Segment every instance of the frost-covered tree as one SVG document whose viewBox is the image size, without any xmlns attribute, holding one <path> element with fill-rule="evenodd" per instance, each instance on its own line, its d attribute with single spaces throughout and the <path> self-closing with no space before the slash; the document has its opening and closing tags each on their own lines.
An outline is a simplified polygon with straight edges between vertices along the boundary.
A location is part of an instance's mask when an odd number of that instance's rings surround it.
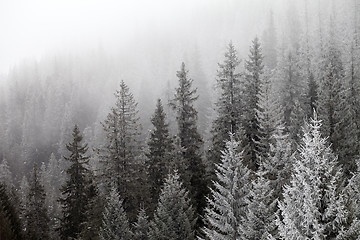
<svg viewBox="0 0 360 240">
<path fill-rule="evenodd" d="M 160 195 L 158 205 L 151 222 L 149 235 L 149 239 L 154 240 L 195 240 L 195 222 L 194 211 L 191 205 L 187 191 L 183 187 L 176 169 L 175 172 L 168 175 L 166 179 Z"/>
<path fill-rule="evenodd" d="M 320 133 L 321 121 L 317 119 L 316 112 L 314 118 L 305 128 L 301 146 L 299 148 L 299 155 L 294 165 L 291 183 L 284 188 L 284 199 L 279 202 L 280 215 L 276 221 L 281 239 L 358 239 L 353 237 L 359 232 L 359 226 L 353 226 L 358 223 L 350 217 L 351 213 L 347 210 L 346 203 L 346 199 L 341 189 L 342 181 L 342 174 L 341 170 L 337 165 L 337 159 L 327 145 L 325 138 L 322 138 Z"/>
<path fill-rule="evenodd" d="M 64 174 L 66 168 L 65 163 L 61 159 L 57 159 L 53 153 L 52 153 L 49 160 L 47 164 L 43 163 L 41 167 L 41 181 L 44 187 L 46 194 L 46 198 L 45 202 L 48 213 L 50 220 L 49 224 L 51 233 L 50 234 L 54 239 L 57 232 L 55 231 L 59 226 L 59 221 L 61 214 L 61 208 L 59 200 L 61 193 L 60 188 L 64 183 L 66 179 L 66 174 Z"/>
<path fill-rule="evenodd" d="M 276 230 L 275 220 L 276 216 L 277 208 L 277 200 L 274 196 L 274 192 L 271 188 L 270 181 L 265 176 L 266 172 L 264 170 L 261 164 L 258 171 L 256 174 L 256 179 L 253 180 L 251 184 L 251 189 L 247 198 L 248 205 L 246 209 L 246 213 L 242 220 L 240 226 L 239 224 L 240 233 L 243 239 L 251 239 L 264 240 L 268 239 L 269 234 L 275 234 Z"/>
<path fill-rule="evenodd" d="M 249 193 L 250 184 L 249 180 L 250 170 L 244 165 L 243 160 L 242 152 L 238 152 L 239 143 L 234 140 L 234 136 L 231 134 L 230 139 L 226 144 L 226 149 L 222 153 L 222 159 L 221 163 L 216 165 L 217 170 L 216 171 L 217 180 L 211 190 L 211 197 L 208 198 L 208 206 L 205 211 L 205 222 L 206 226 L 203 229 L 206 239 L 240 239 L 241 235 L 239 229 L 242 219 L 245 215 L 245 211 L 247 207 L 247 203 L 246 199 Z"/>
<path fill-rule="evenodd" d="M 86 144 L 82 144 L 82 137 L 78 128 L 75 124 L 72 135 L 72 140 L 66 147 L 70 153 L 70 157 L 63 157 L 72 164 L 67 170 L 68 178 L 65 183 L 61 188 L 62 197 L 59 200 L 62 207 L 62 216 L 60 220 L 60 224 L 59 231 L 61 239 L 77 238 L 82 230 L 82 225 L 86 219 L 86 212 L 89 198 L 88 194 L 89 178 L 90 171 L 88 170 L 87 165 L 89 157 L 86 154 L 88 149 Z"/>
<path fill-rule="evenodd" d="M 277 97 L 274 97 L 275 93 L 274 88 L 268 72 L 261 80 L 260 88 L 258 94 L 258 102 L 256 110 L 256 116 L 258 124 L 258 133 L 257 140 L 256 144 L 258 145 L 257 150 L 257 159 L 262 160 L 266 157 L 269 152 L 270 148 L 270 144 L 274 144 L 273 136 L 275 133 L 277 128 L 283 125 L 283 114 L 282 109 Z"/>
<path fill-rule="evenodd" d="M 100 160 L 103 164 L 102 173 L 108 189 L 114 185 L 123 199 L 124 208 L 129 215 L 130 219 L 135 219 L 139 203 L 143 201 L 146 195 L 141 187 L 146 185 L 140 183 L 143 177 L 139 173 L 139 164 L 141 155 L 140 128 L 138 115 L 137 104 L 133 95 L 123 80 L 120 84 L 120 89 L 116 91 L 115 95 L 116 99 L 115 106 L 111 108 L 111 112 L 108 114 L 106 119 L 103 123 L 103 129 L 106 135 L 106 140 L 104 145 L 98 149 Z"/>
<path fill-rule="evenodd" d="M 299 58 L 296 53 L 290 50 L 287 50 L 280 59 L 275 77 L 275 79 L 281 82 L 281 85 L 279 91 L 281 98 L 281 103 L 283 108 L 284 114 L 284 123 L 286 128 L 289 133 L 290 137 L 294 142 L 298 142 L 300 135 L 301 126 L 303 125 L 304 113 L 304 87 L 305 83 L 301 77 L 300 70 L 298 64 Z"/>
<path fill-rule="evenodd" d="M 154 129 L 150 133 L 150 138 L 148 142 L 149 152 L 147 155 L 148 159 L 148 170 L 150 185 L 150 193 L 153 200 L 154 205 L 156 205 L 162 184 L 168 172 L 169 167 L 171 158 L 171 153 L 174 149 L 171 138 L 169 134 L 168 123 L 166 123 L 166 116 L 160 99 L 158 99 L 155 112 L 151 119 Z"/>
<path fill-rule="evenodd" d="M 243 100 L 243 110 L 244 108 L 243 124 L 242 125 L 244 129 L 245 137 L 243 144 L 245 146 L 247 146 L 248 162 L 246 163 L 250 169 L 257 170 L 259 163 L 257 157 L 257 152 L 259 152 L 259 146 L 256 141 L 259 141 L 259 124 L 258 119 L 256 114 L 257 112 L 259 101 L 259 94 L 262 80 L 263 76 L 263 67 L 264 69 L 262 51 L 260 43 L 257 37 L 253 41 L 250 50 L 249 59 L 245 63 L 245 74 Z"/>
<path fill-rule="evenodd" d="M 133 239 L 136 240 L 149 240 L 149 235 L 150 223 L 148 217 L 144 208 L 141 208 L 138 214 L 136 223 L 135 223 L 133 227 L 134 231 Z"/>
<path fill-rule="evenodd" d="M 212 131 L 211 147 L 209 153 L 210 162 L 214 165 L 221 161 L 221 152 L 225 147 L 225 143 L 229 138 L 229 133 L 233 134 L 238 133 L 241 128 L 242 105 L 241 104 L 241 79 L 240 81 L 241 74 L 237 71 L 240 64 L 237 52 L 233 44 L 230 41 L 225 54 L 225 58 L 223 63 L 219 63 L 218 66 L 216 82 L 217 82 L 216 87 L 219 93 L 219 97 L 216 103 L 216 108 L 217 116 L 213 122 Z M 215 168 L 211 169 L 213 177 L 215 177 Z"/>
<path fill-rule="evenodd" d="M 180 144 L 183 149 L 183 159 L 187 168 L 184 172 L 180 172 L 180 174 L 184 180 L 184 184 L 188 187 L 190 195 L 193 201 L 195 210 L 197 214 L 201 215 L 206 203 L 205 196 L 207 192 L 207 189 L 205 177 L 205 167 L 201 155 L 202 140 L 200 135 L 197 130 L 197 112 L 194 107 L 194 103 L 197 99 L 196 90 L 192 88 L 193 80 L 188 77 L 188 72 L 185 67 L 185 63 L 182 63 L 180 71 L 177 71 L 177 75 L 179 85 L 176 89 L 174 98 L 171 104 L 176 113 L 176 119 L 178 126 L 178 136 L 180 140 Z M 200 218 L 198 224 L 202 224 Z"/>
<path fill-rule="evenodd" d="M 129 222 L 123 207 L 123 202 L 116 188 L 114 186 L 111 190 L 107 199 L 107 203 L 104 210 L 103 214 L 103 218 L 102 225 L 100 229 L 100 240 L 111 240 L 115 239 L 124 240 L 129 240 L 133 239 L 132 234 L 130 228 Z"/>
<path fill-rule="evenodd" d="M 26 235 L 27 239 L 32 240 L 42 239 L 47 240 L 45 239 L 50 239 L 49 218 L 47 212 L 45 201 L 46 197 L 45 189 L 41 182 L 40 173 L 38 166 L 35 163 L 29 180 L 29 192 L 27 196 L 26 216 Z"/>
<path fill-rule="evenodd" d="M 280 200 L 284 197 L 282 197 L 283 188 L 285 184 L 289 183 L 291 175 L 292 168 L 294 160 L 294 154 L 291 146 L 291 142 L 288 135 L 284 133 L 284 129 L 280 124 L 276 129 L 271 137 L 271 141 L 269 151 L 266 156 L 263 160 L 263 165 L 266 172 L 266 178 L 270 180 L 270 187 L 274 192 L 274 197 Z"/>
</svg>

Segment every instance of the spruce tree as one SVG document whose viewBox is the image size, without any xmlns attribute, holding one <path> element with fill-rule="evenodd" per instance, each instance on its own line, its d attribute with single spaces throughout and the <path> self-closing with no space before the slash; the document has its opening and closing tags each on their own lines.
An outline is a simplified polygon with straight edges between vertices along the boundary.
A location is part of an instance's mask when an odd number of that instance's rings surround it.
<svg viewBox="0 0 360 240">
<path fill-rule="evenodd" d="M 102 215 L 103 216 L 102 225 L 100 229 L 100 240 L 111 240 L 115 239 L 124 240 L 129 240 L 133 239 L 132 234 L 130 228 L 129 222 L 123 207 L 123 202 L 120 198 L 120 195 L 115 187 L 111 189 L 111 190 L 107 199 L 107 203 L 104 211 Z"/>
<path fill-rule="evenodd" d="M 261 164 L 258 171 L 256 174 L 256 178 L 251 183 L 251 189 L 248 196 L 246 200 L 248 204 L 245 215 L 242 220 L 240 226 L 240 232 L 244 240 L 245 239 L 251 239 L 264 240 L 268 239 L 269 234 L 276 234 L 276 229 L 275 220 L 277 209 L 277 200 L 274 196 L 274 192 L 271 188 L 270 181 L 265 177 L 266 173 Z"/>
<path fill-rule="evenodd" d="M 292 168 L 294 160 L 295 154 L 292 149 L 290 140 L 288 134 L 285 134 L 284 129 L 280 124 L 276 129 L 271 137 L 271 141 L 269 151 L 266 156 L 263 160 L 263 165 L 266 172 L 265 176 L 270 182 L 270 187 L 274 192 L 274 197 L 280 200 L 283 198 L 282 194 L 284 185 L 290 182 Z"/>
<path fill-rule="evenodd" d="M 47 240 L 45 239 L 50 239 L 49 218 L 47 212 L 45 201 L 46 197 L 45 189 L 41 182 L 39 171 L 39 169 L 35 163 L 32 171 L 29 183 L 29 192 L 27 197 L 26 220 L 26 235 L 27 239 L 32 240 L 42 239 Z"/>
<path fill-rule="evenodd" d="M 136 223 L 134 225 L 134 234 L 133 239 L 136 240 L 149 240 L 149 235 L 150 223 L 148 217 L 144 208 L 141 208 L 138 214 Z"/>
<path fill-rule="evenodd" d="M 77 238 L 82 230 L 82 225 L 86 220 L 86 211 L 89 198 L 88 196 L 89 172 L 87 165 L 89 157 L 86 154 L 88 149 L 86 144 L 82 144 L 82 137 L 78 128 L 75 124 L 72 135 L 72 141 L 66 145 L 67 148 L 70 153 L 70 157 L 63 157 L 72 164 L 67 170 L 68 178 L 61 189 L 62 196 L 59 200 L 62 206 L 62 216 L 60 220 L 60 224 L 59 231 L 61 239 Z"/>
<path fill-rule="evenodd" d="M 221 161 L 221 152 L 225 147 L 225 143 L 229 138 L 229 133 L 233 134 L 238 133 L 241 128 L 242 105 L 241 104 L 241 83 L 240 79 L 241 75 L 238 71 L 240 61 L 238 58 L 238 54 L 233 44 L 230 42 L 227 49 L 224 62 L 218 64 L 219 69 L 217 71 L 216 87 L 219 93 L 219 97 L 216 103 L 217 118 L 213 121 L 212 132 L 211 147 L 209 153 L 210 162 L 211 162 L 213 166 Z M 211 169 L 211 177 L 215 179 L 215 168 Z"/>
<path fill-rule="evenodd" d="M 2 223 L 0 229 L 0 239 L 9 239 L 20 240 L 25 239 L 24 234 L 22 230 L 21 223 L 16 208 L 13 204 L 14 202 L 12 198 L 11 198 L 6 186 L 2 183 L 0 183 L 0 223 Z"/>
<path fill-rule="evenodd" d="M 265 159 L 268 154 L 270 149 L 270 145 L 275 143 L 273 136 L 275 133 L 277 128 L 283 126 L 283 112 L 277 97 L 274 96 L 275 92 L 269 73 L 267 73 L 261 80 L 260 88 L 258 94 L 258 99 L 259 99 L 256 110 L 256 115 L 258 126 L 258 134 L 256 143 L 257 145 L 257 159 L 261 161 Z"/>
<path fill-rule="evenodd" d="M 217 171 L 216 170 L 217 180 L 211 190 L 211 197 L 208 198 L 208 207 L 206 208 L 205 221 L 206 226 L 202 229 L 205 235 L 205 239 L 238 239 L 242 236 L 239 229 L 242 219 L 245 215 L 245 211 L 247 207 L 247 203 L 246 199 L 249 193 L 249 184 L 250 170 L 244 165 L 242 152 L 238 152 L 239 142 L 235 141 L 233 135 L 231 135 L 230 140 L 226 144 L 226 149 L 222 153 L 222 159 L 221 163 L 216 165 Z"/>
<path fill-rule="evenodd" d="M 116 99 L 115 106 L 111 108 L 111 112 L 107 116 L 106 120 L 102 123 L 104 131 L 106 135 L 105 145 L 98 149 L 100 160 L 103 163 L 102 172 L 108 190 L 111 186 L 115 186 L 117 190 L 123 199 L 124 208 L 131 220 L 135 220 L 138 207 L 141 202 L 144 202 L 147 195 L 144 189 L 144 176 L 140 176 L 139 172 L 140 164 L 141 151 L 139 118 L 137 116 L 138 112 L 137 108 L 137 104 L 133 96 L 125 82 L 121 80 L 120 89 L 116 91 L 115 95 Z"/>
<path fill-rule="evenodd" d="M 197 112 L 194 106 L 194 102 L 197 100 L 196 89 L 192 89 L 192 84 L 193 80 L 188 77 L 188 72 L 185 68 L 185 64 L 182 63 L 180 71 L 177 72 L 177 76 L 179 80 L 179 86 L 176 90 L 174 98 L 171 104 L 177 115 L 176 118 L 178 125 L 178 134 L 181 147 L 184 148 L 183 159 L 187 168 L 185 171 L 180 173 L 184 180 L 185 186 L 188 186 L 191 198 L 194 202 L 194 206 L 197 214 L 202 215 L 202 212 L 206 204 L 205 196 L 207 192 L 207 189 L 205 177 L 205 167 L 202 161 L 201 154 L 201 150 L 202 140 L 200 135 L 197 130 Z M 198 224 L 201 225 L 201 221 L 200 218 Z"/>
<path fill-rule="evenodd" d="M 247 164 L 250 169 L 256 170 L 259 164 L 259 160 L 257 158 L 257 154 L 259 151 L 259 147 L 257 143 L 259 140 L 259 123 L 256 115 L 258 107 L 259 101 L 259 94 L 262 80 L 263 76 L 263 67 L 264 69 L 263 61 L 263 57 L 261 51 L 261 46 L 257 37 L 252 41 L 252 45 L 250 48 L 249 60 L 245 61 L 245 68 L 244 97 L 244 108 L 243 126 L 245 134 L 245 139 L 243 145 L 248 147 L 248 160 Z"/>
<path fill-rule="evenodd" d="M 298 63 L 299 60 L 296 52 L 291 51 L 287 50 L 283 56 L 281 57 L 275 77 L 279 81 L 281 82 L 280 91 L 281 95 L 281 103 L 283 107 L 284 115 L 284 122 L 286 129 L 289 133 L 290 137 L 294 142 L 298 142 L 300 137 L 300 131 L 303 124 L 303 120 L 305 116 L 304 109 L 304 88 L 304 84 L 305 84 L 302 80 Z"/>
<path fill-rule="evenodd" d="M 171 154 L 174 149 L 172 144 L 172 140 L 169 135 L 168 123 L 166 123 L 166 116 L 160 99 L 158 99 L 155 112 L 151 119 L 151 121 L 154 127 L 150 134 L 150 138 L 148 143 L 149 149 L 149 153 L 147 154 L 149 167 L 148 167 L 150 186 L 150 192 L 153 202 L 154 207 L 156 205 L 162 184 L 168 172 L 171 158 Z"/>
<path fill-rule="evenodd" d="M 350 158 L 348 158 L 347 148 L 348 140 L 355 138 L 355 135 L 351 135 L 354 131 L 348 131 L 346 125 L 351 124 L 348 122 L 349 116 L 348 105 L 345 100 L 345 96 L 347 96 L 347 92 L 344 83 L 344 69 L 341 57 L 341 53 L 335 42 L 332 29 L 331 32 L 329 42 L 329 46 L 327 50 L 323 65 L 323 69 L 319 85 L 319 93 L 318 100 L 316 104 L 319 116 L 323 121 L 323 126 L 322 131 L 325 136 L 329 136 L 329 141 L 332 145 L 332 148 L 339 157 L 339 162 L 344 166 L 345 176 L 350 177 L 350 171 L 356 170 L 355 162 Z"/>
<path fill-rule="evenodd" d="M 154 240 L 195 240 L 195 221 L 194 212 L 189 199 L 187 191 L 183 187 L 180 181 L 177 171 L 168 175 L 166 179 L 160 195 L 157 208 L 154 214 L 154 218 L 151 222 L 149 235 L 149 239 Z"/>
<path fill-rule="evenodd" d="M 342 183 L 342 173 L 340 167 L 337 167 L 337 159 L 327 145 L 326 139 L 321 137 L 320 133 L 321 121 L 317 119 L 316 113 L 314 117 L 305 129 L 301 145 L 299 148 L 299 155 L 296 160 L 290 184 L 284 188 L 284 198 L 279 204 L 281 214 L 276 221 L 281 239 L 358 239 L 350 236 L 358 235 L 358 226 L 353 227 L 356 223 L 347 209 L 346 204 L 347 200 L 341 189 Z"/>
</svg>

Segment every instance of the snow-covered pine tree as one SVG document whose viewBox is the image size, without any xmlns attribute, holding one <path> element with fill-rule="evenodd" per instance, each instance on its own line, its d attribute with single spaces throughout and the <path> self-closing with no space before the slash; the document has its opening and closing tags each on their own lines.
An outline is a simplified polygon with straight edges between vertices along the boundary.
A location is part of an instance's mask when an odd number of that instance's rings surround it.
<svg viewBox="0 0 360 240">
<path fill-rule="evenodd" d="M 346 157 L 346 145 L 349 139 L 349 135 L 354 131 L 347 132 L 346 125 L 349 117 L 349 113 L 345 97 L 347 94 L 344 83 L 344 72 L 343 63 L 341 59 L 341 52 L 338 48 L 333 31 L 331 29 L 329 44 L 324 61 L 323 71 L 319 86 L 319 94 L 317 104 L 317 109 L 319 113 L 319 117 L 323 120 L 323 126 L 322 131 L 325 136 L 329 136 L 329 141 L 332 145 L 332 148 L 339 157 L 339 161 L 343 166 L 346 176 L 349 177 L 349 169 L 356 170 L 355 162 Z"/>
<path fill-rule="evenodd" d="M 270 181 L 270 186 L 274 193 L 274 197 L 280 200 L 284 197 L 282 197 L 283 188 L 285 184 L 289 183 L 291 175 L 291 172 L 294 160 L 294 154 L 292 150 L 291 143 L 288 135 L 284 133 L 284 129 L 280 124 L 276 129 L 271 137 L 271 141 L 269 151 L 266 156 L 263 160 L 263 165 L 266 172 L 266 176 Z"/>
<path fill-rule="evenodd" d="M 148 217 L 144 208 L 141 208 L 138 214 L 136 223 L 135 223 L 133 227 L 134 231 L 133 240 L 149 240 L 149 235 L 150 223 Z"/>
<path fill-rule="evenodd" d="M 66 147 L 70 153 L 70 157 L 63 157 L 71 163 L 71 165 L 67 170 L 68 178 L 65 183 L 61 188 L 62 197 L 59 200 L 62 206 L 62 216 L 60 220 L 60 224 L 59 231 L 61 239 L 66 240 L 70 238 L 76 239 L 82 231 L 82 225 L 86 219 L 86 211 L 89 198 L 88 195 L 88 183 L 89 171 L 86 165 L 89 158 L 86 154 L 88 149 L 86 144 L 82 144 L 82 137 L 78 128 L 75 124 L 72 135 L 72 140 Z"/>
<path fill-rule="evenodd" d="M 240 233 L 243 239 L 249 239 L 264 240 L 268 239 L 268 235 L 271 234 L 276 235 L 276 226 L 275 221 L 277 209 L 277 200 L 274 196 L 274 192 L 271 188 L 270 181 L 265 177 L 266 173 L 261 163 L 259 169 L 256 174 L 256 178 L 251 183 L 251 189 L 247 198 L 246 199 L 248 205 L 246 209 L 246 213 L 242 220 L 239 226 Z"/>
<path fill-rule="evenodd" d="M 171 104 L 176 113 L 176 118 L 178 125 L 178 134 L 180 141 L 181 147 L 184 148 L 183 155 L 183 159 L 187 168 L 184 172 L 180 172 L 181 177 L 184 179 L 184 184 L 188 187 L 191 199 L 193 200 L 194 207 L 198 216 L 202 215 L 203 209 L 205 208 L 206 204 L 205 196 L 207 192 L 207 188 L 205 176 L 205 167 L 201 155 L 202 140 L 200 135 L 197 130 L 197 112 L 194 107 L 194 103 L 197 99 L 196 90 L 192 88 L 193 80 L 188 77 L 188 72 L 185 67 L 185 63 L 182 63 L 180 71 L 177 71 L 177 76 L 179 81 L 179 85 L 176 89 L 175 95 Z M 201 221 L 199 217 L 197 224 L 201 226 Z"/>
<path fill-rule="evenodd" d="M 245 215 L 245 210 L 247 206 L 246 198 L 249 193 L 250 184 L 249 180 L 250 170 L 242 163 L 243 159 L 242 152 L 238 152 L 239 143 L 234 139 L 234 135 L 230 134 L 230 140 L 226 144 L 226 149 L 222 153 L 222 159 L 221 163 L 216 165 L 216 173 L 218 181 L 214 182 L 214 186 L 211 190 L 211 197 L 208 198 L 208 206 L 205 210 L 205 227 L 202 229 L 205 235 L 205 239 L 240 239 L 241 235 L 239 229 L 242 219 Z"/>
<path fill-rule="evenodd" d="M 300 72 L 298 65 L 299 58 L 296 53 L 288 49 L 282 56 L 279 61 L 277 71 L 274 78 L 282 83 L 279 90 L 281 94 L 281 103 L 283 108 L 284 114 L 284 122 L 286 129 L 289 133 L 290 137 L 294 142 L 298 142 L 300 137 L 301 129 L 305 115 L 304 110 L 304 94 L 305 96 L 304 89 L 305 83 L 301 77 Z"/>
<path fill-rule="evenodd" d="M 49 224 L 50 228 L 50 234 L 54 239 L 57 234 L 56 230 L 59 226 L 59 221 L 61 214 L 61 208 L 60 204 L 58 200 L 61 194 L 60 188 L 64 183 L 66 179 L 64 172 L 66 167 L 64 165 L 64 161 L 55 157 L 55 154 L 52 153 L 45 168 L 45 164 L 41 166 L 41 181 L 44 187 L 46 194 L 46 198 L 45 202 L 48 213 L 50 220 Z"/>
<path fill-rule="evenodd" d="M 26 177 L 27 176 L 23 176 L 22 180 L 21 180 L 18 194 L 19 200 L 20 209 L 19 216 L 20 220 L 22 224 L 22 228 L 25 232 L 26 226 L 26 219 L 25 214 L 26 216 L 27 203 L 28 205 L 27 199 L 29 192 L 29 183 Z"/>
<path fill-rule="evenodd" d="M 226 50 L 224 62 L 218 64 L 219 69 L 217 71 L 216 86 L 219 93 L 219 97 L 216 103 L 216 108 L 217 116 L 213 123 L 211 134 L 212 134 L 211 145 L 209 152 L 210 161 L 213 165 L 213 169 L 210 169 L 212 179 L 215 179 L 215 165 L 221 161 L 221 152 L 225 147 L 225 143 L 229 138 L 229 133 L 236 134 L 241 128 L 241 117 L 242 113 L 241 96 L 241 81 L 240 79 L 241 75 L 237 69 L 241 62 L 238 57 L 238 54 L 233 44 L 230 42 Z"/>
<path fill-rule="evenodd" d="M 196 220 L 192 206 L 188 197 L 188 193 L 184 188 L 179 178 L 179 175 L 175 169 L 174 172 L 169 174 L 166 178 L 164 185 L 161 191 L 157 208 L 154 214 L 154 218 L 151 222 L 149 235 L 149 239 L 154 240 L 195 240 L 195 224 Z"/>
<path fill-rule="evenodd" d="M 250 169 L 255 170 L 259 167 L 259 159 L 257 159 L 257 152 L 259 152 L 259 146 L 257 143 L 259 140 L 259 126 L 258 119 L 256 115 L 258 107 L 259 101 L 259 93 L 264 71 L 263 59 L 261 46 L 259 41 L 257 37 L 253 41 L 250 50 L 249 59 L 245 63 L 245 76 L 243 98 L 243 107 L 244 115 L 242 121 L 242 125 L 244 129 L 245 137 L 243 142 L 243 146 L 247 146 L 247 150 L 248 158 L 246 163 Z"/>
<path fill-rule="evenodd" d="M 131 220 L 135 220 L 137 212 L 140 202 L 144 202 L 144 198 L 148 197 L 144 190 L 139 188 L 146 186 L 139 181 L 139 166 L 138 162 L 141 154 L 140 131 L 141 127 L 139 123 L 137 104 L 133 95 L 123 80 L 120 84 L 120 89 L 116 91 L 115 95 L 116 99 L 115 106 L 111 108 L 111 112 L 107 116 L 106 120 L 102 123 L 104 131 L 106 135 L 106 140 L 104 145 L 98 149 L 99 159 L 103 163 L 102 174 L 106 183 L 108 190 L 113 186 L 116 187 L 120 195 L 123 199 L 124 208 Z"/>
<path fill-rule="evenodd" d="M 258 146 L 257 154 L 257 158 L 261 161 L 266 158 L 268 154 L 270 149 L 270 145 L 275 143 L 273 137 L 278 127 L 283 126 L 283 112 L 277 97 L 275 97 L 275 93 L 269 72 L 266 72 L 261 80 L 260 87 L 258 94 L 258 102 L 256 110 L 256 116 L 259 128 L 257 137 L 258 141 L 256 143 Z"/>
<path fill-rule="evenodd" d="M 116 239 L 123 240 L 129 240 L 133 239 L 132 236 L 132 231 L 131 233 L 129 222 L 123 207 L 122 201 L 116 187 L 113 187 L 110 191 L 105 208 L 103 214 L 103 218 L 102 225 L 100 229 L 100 240 L 112 240 Z"/>
<path fill-rule="evenodd" d="M 45 189 L 41 182 L 40 173 L 38 166 L 35 163 L 29 180 L 29 191 L 27 197 L 26 215 L 25 213 L 26 221 L 26 238 L 30 240 L 45 239 L 43 240 L 50 239 L 49 218 L 47 212 L 45 201 L 46 197 Z"/>
<path fill-rule="evenodd" d="M 169 167 L 171 158 L 171 153 L 174 149 L 171 138 L 169 134 L 168 124 L 166 122 L 166 115 L 164 111 L 163 106 L 160 99 L 158 99 L 155 112 L 151 119 L 151 121 L 154 127 L 150 134 L 150 138 L 148 142 L 149 152 L 147 155 L 148 159 L 148 170 L 150 185 L 150 192 L 152 199 L 152 204 L 155 206 L 150 209 L 155 208 L 162 185 L 165 178 L 168 172 Z"/>
<path fill-rule="evenodd" d="M 315 112 L 314 117 L 311 121 L 305 128 L 301 146 L 299 148 L 299 155 L 294 165 L 294 170 L 290 184 L 284 188 L 284 199 L 279 202 L 280 214 L 276 221 L 279 231 L 280 238 L 289 240 L 296 239 L 358 239 L 356 238 L 347 238 L 353 235 L 353 231 L 358 232 L 358 227 L 352 227 L 356 222 L 349 222 L 351 213 L 347 211 L 345 195 L 341 192 L 342 178 L 342 174 L 341 170 L 337 165 L 337 159 L 327 145 L 326 139 L 321 137 L 320 132 L 321 123 Z"/>
</svg>

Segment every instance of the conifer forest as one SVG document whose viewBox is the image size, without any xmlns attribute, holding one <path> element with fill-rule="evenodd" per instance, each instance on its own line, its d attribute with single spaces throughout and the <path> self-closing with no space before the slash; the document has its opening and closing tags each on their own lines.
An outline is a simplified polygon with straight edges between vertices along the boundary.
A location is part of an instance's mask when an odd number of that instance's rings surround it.
<svg viewBox="0 0 360 240">
<path fill-rule="evenodd" d="M 0 0 L 0 240 L 360 240 L 360 0 L 87 0 Z"/>
</svg>

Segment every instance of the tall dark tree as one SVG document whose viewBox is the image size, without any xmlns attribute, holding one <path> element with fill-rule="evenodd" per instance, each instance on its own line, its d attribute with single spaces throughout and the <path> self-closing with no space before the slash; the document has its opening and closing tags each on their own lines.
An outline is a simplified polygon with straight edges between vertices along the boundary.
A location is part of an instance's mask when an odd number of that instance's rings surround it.
<svg viewBox="0 0 360 240">
<path fill-rule="evenodd" d="M 39 168 L 35 163 L 29 181 L 29 192 L 27 198 L 26 221 L 26 235 L 27 239 L 32 240 L 42 239 L 47 240 L 45 239 L 50 239 L 50 235 L 49 222 L 50 220 L 48 216 L 45 202 L 46 196 L 45 190 L 40 180 Z"/>
<path fill-rule="evenodd" d="M 17 210 L 13 204 L 14 203 L 13 199 L 11 199 L 10 195 L 6 189 L 5 185 L 2 183 L 0 183 L 0 235 L 0 239 L 9 239 L 20 240 L 25 239 L 24 236 L 21 225 Z"/>
<path fill-rule="evenodd" d="M 168 172 L 169 167 L 171 158 L 171 154 L 174 149 L 172 141 L 169 134 L 168 124 L 166 121 L 166 115 L 162 104 L 160 99 L 158 99 L 154 115 L 152 116 L 151 121 L 154 127 L 150 134 L 150 138 L 148 143 L 149 149 L 149 153 L 147 154 L 148 160 L 149 170 L 150 192 L 154 206 L 156 205 L 162 184 Z"/>
<path fill-rule="evenodd" d="M 106 141 L 103 147 L 98 150 L 99 156 L 103 165 L 102 173 L 108 189 L 113 186 L 116 188 L 123 200 L 123 206 L 131 221 L 136 220 L 137 211 L 141 202 L 145 201 L 146 194 L 144 194 L 144 176 L 141 175 L 139 170 L 141 158 L 140 127 L 137 108 L 137 104 L 133 96 L 125 82 L 121 80 L 120 89 L 116 91 L 115 95 L 116 99 L 115 106 L 111 108 L 111 112 L 107 116 L 106 120 L 102 123 L 104 131 L 106 135 Z"/>
<path fill-rule="evenodd" d="M 149 234 L 149 239 L 154 240 L 195 240 L 194 224 L 195 225 L 194 211 L 188 197 L 188 193 L 182 185 L 177 170 L 167 176 L 159 198 L 158 206 L 155 212 L 153 221 L 151 222 Z"/>
<path fill-rule="evenodd" d="M 184 180 L 185 185 L 189 188 L 190 195 L 193 200 L 196 211 L 200 216 L 206 204 L 205 197 L 207 190 L 205 175 L 205 167 L 202 161 L 201 154 L 201 150 L 202 140 L 200 135 L 197 130 L 197 112 L 194 107 L 194 103 L 197 99 L 196 90 L 192 88 L 192 84 L 193 80 L 188 77 L 188 72 L 185 68 L 185 64 L 182 62 L 180 71 L 177 72 L 177 76 L 179 80 L 179 87 L 176 89 L 175 96 L 171 104 L 177 114 L 176 118 L 178 125 L 178 133 L 181 147 L 184 148 L 183 154 L 183 158 L 187 167 L 185 171 L 180 173 Z M 198 224 L 201 224 L 200 217 Z"/>
<path fill-rule="evenodd" d="M 86 165 L 87 165 L 89 157 L 86 154 L 88 149 L 87 144 L 82 144 L 82 138 L 78 126 L 75 124 L 72 135 L 72 141 L 66 145 L 67 148 L 70 153 L 70 157 L 63 157 L 71 163 L 70 167 L 67 170 L 68 178 L 64 185 L 61 187 L 62 196 L 59 201 L 62 205 L 62 216 L 59 229 L 61 239 L 77 238 L 81 232 L 83 223 L 86 221 L 86 215 L 88 200 L 89 200 L 88 193 L 89 180 L 88 179 L 90 172 Z"/>
<path fill-rule="evenodd" d="M 218 64 L 219 68 L 217 72 L 217 85 L 216 85 L 220 95 L 216 103 L 217 118 L 213 121 L 212 134 L 212 144 L 209 153 L 210 162 L 212 163 L 211 173 L 211 178 L 215 179 L 215 165 L 221 161 L 221 152 L 225 147 L 225 143 L 229 138 L 229 132 L 234 134 L 239 132 L 241 128 L 240 122 L 242 113 L 241 96 L 241 84 L 240 80 L 241 74 L 237 71 L 240 61 L 238 58 L 238 54 L 233 44 L 230 42 L 227 49 L 224 62 Z"/>
<path fill-rule="evenodd" d="M 259 140 L 259 124 L 256 113 L 258 108 L 259 100 L 259 95 L 263 74 L 263 57 L 261 51 L 261 47 L 257 36 L 252 42 L 250 49 L 249 59 L 245 63 L 245 70 L 246 68 L 244 87 L 244 114 L 243 125 L 245 133 L 245 140 L 243 145 L 248 147 L 249 162 L 247 164 L 250 169 L 256 170 L 259 164 L 257 158 L 257 154 L 259 151 L 259 147 L 257 143 Z"/>
</svg>

